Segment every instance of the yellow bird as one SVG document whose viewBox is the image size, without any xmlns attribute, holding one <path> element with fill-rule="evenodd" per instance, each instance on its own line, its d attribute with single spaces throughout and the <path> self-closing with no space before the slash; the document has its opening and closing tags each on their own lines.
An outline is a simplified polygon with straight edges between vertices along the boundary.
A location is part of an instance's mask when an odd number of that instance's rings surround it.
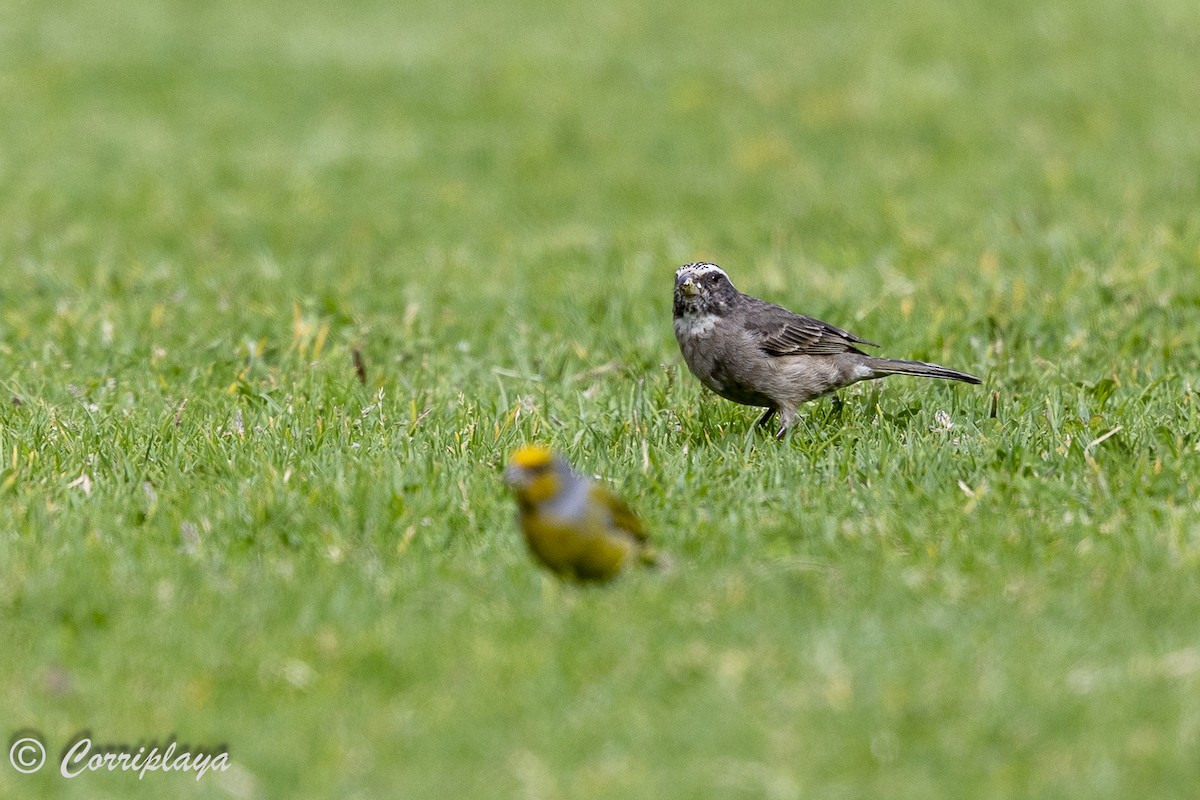
<svg viewBox="0 0 1200 800">
<path fill-rule="evenodd" d="M 578 475 L 563 458 L 542 445 L 525 445 L 514 452 L 504 473 L 504 480 L 517 499 L 519 507 L 519 523 L 531 552 L 546 567 L 560 576 L 582 580 L 608 581 L 615 577 L 626 564 L 636 561 L 653 566 L 659 566 L 659 557 L 649 545 L 647 534 L 641 522 L 629 507 L 604 486 Z"/>
</svg>

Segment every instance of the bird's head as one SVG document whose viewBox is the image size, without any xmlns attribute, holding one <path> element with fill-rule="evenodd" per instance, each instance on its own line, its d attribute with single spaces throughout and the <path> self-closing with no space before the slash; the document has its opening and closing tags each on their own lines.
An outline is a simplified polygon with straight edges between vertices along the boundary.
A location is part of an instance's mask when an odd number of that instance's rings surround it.
<svg viewBox="0 0 1200 800">
<path fill-rule="evenodd" d="M 514 451 L 504 472 L 504 481 L 510 490 L 524 503 L 539 503 L 554 497 L 560 493 L 571 476 L 570 468 L 562 458 L 554 453 L 546 446 L 538 444 L 530 444 L 521 447 Z"/>
<path fill-rule="evenodd" d="M 674 315 L 678 317 L 688 315 L 704 316 L 709 315 L 725 315 L 738 296 L 738 292 L 723 269 L 713 263 L 699 262 L 682 266 L 675 272 L 674 306 Z"/>
</svg>

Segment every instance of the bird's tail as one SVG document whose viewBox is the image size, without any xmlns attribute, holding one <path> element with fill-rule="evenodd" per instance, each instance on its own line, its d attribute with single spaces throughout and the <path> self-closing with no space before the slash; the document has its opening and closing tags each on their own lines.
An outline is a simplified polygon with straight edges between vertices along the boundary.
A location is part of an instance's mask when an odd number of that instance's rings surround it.
<svg viewBox="0 0 1200 800">
<path fill-rule="evenodd" d="M 668 556 L 652 547 L 647 546 L 642 548 L 639 554 L 639 559 L 642 564 L 650 568 L 664 572 L 669 572 L 673 570 L 674 566 L 673 560 Z"/>
<path fill-rule="evenodd" d="M 878 373 L 877 377 L 895 374 L 954 380 L 976 385 L 982 383 L 979 378 L 970 374 L 948 368 L 935 364 L 923 362 L 871 357 L 865 360 L 866 366 Z"/>
</svg>

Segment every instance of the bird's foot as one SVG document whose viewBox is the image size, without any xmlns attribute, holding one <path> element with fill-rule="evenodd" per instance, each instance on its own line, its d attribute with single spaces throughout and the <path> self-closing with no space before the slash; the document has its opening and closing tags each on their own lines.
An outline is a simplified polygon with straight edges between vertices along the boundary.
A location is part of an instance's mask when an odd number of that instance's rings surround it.
<svg viewBox="0 0 1200 800">
<path fill-rule="evenodd" d="M 788 433 L 793 427 L 797 420 L 797 416 L 794 409 L 787 409 L 780 412 L 780 425 L 776 433 L 776 439 L 781 441 L 785 439 Z"/>
</svg>

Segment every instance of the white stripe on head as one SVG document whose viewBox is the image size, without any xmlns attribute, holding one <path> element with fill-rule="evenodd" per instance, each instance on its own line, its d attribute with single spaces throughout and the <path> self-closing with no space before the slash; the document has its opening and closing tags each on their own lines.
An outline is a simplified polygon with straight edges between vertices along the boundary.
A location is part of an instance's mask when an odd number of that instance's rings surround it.
<svg viewBox="0 0 1200 800">
<path fill-rule="evenodd" d="M 718 273 L 723 276 L 728 280 L 728 276 L 724 270 L 715 264 L 704 262 L 698 262 L 685 265 L 679 268 L 675 274 L 677 280 L 686 275 L 690 275 L 698 278 L 711 273 Z"/>
</svg>

